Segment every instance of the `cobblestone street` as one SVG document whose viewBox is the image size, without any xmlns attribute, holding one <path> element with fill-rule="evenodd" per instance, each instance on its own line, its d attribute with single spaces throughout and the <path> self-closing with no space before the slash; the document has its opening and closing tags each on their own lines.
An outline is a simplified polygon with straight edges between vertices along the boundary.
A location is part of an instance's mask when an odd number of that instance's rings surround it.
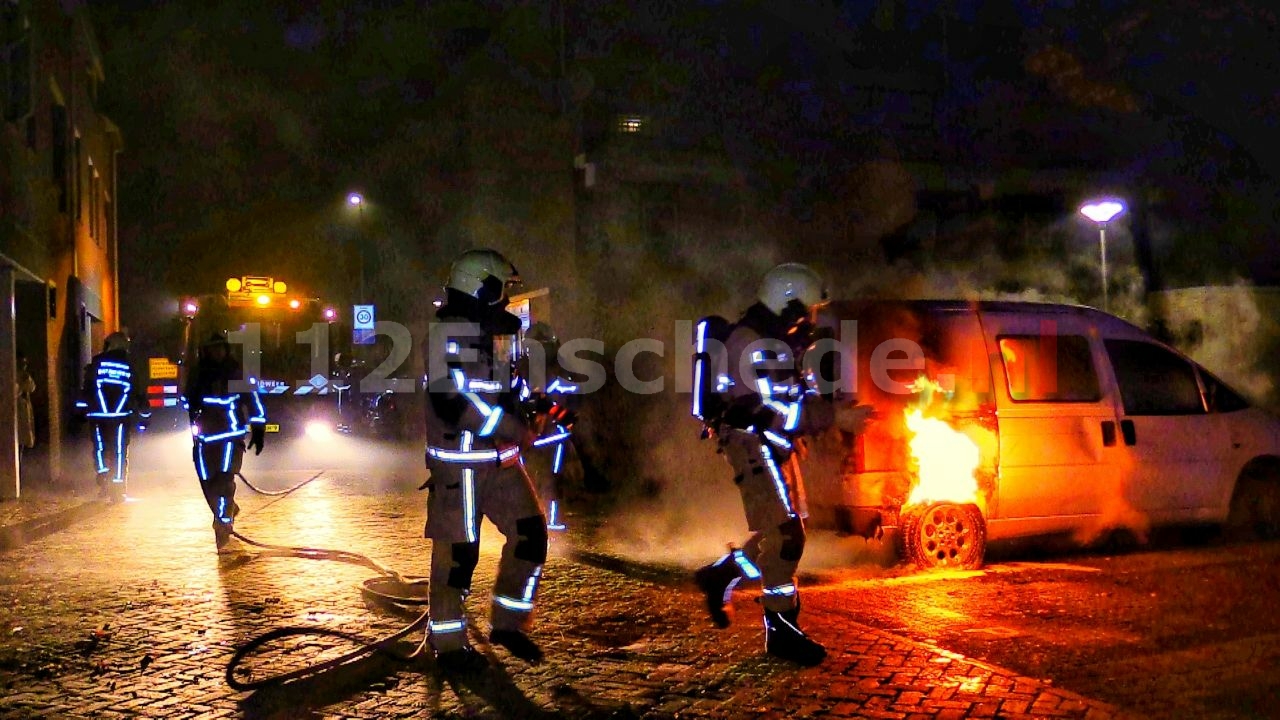
<svg viewBox="0 0 1280 720">
<path fill-rule="evenodd" d="M 714 631 L 704 617 L 699 596 L 677 576 L 639 577 L 595 560 L 590 548 L 571 549 L 572 538 L 556 536 L 542 587 L 535 637 L 548 653 L 546 662 L 533 668 L 485 643 L 487 597 L 500 537 L 489 525 L 471 604 L 474 641 L 492 660 L 492 671 L 473 679 L 454 679 L 437 673 L 430 659 L 408 664 L 375 655 L 318 677 L 253 693 L 235 693 L 223 678 L 233 648 L 278 625 L 301 625 L 345 630 L 372 639 L 387 635 L 410 621 L 364 602 L 358 584 L 375 573 L 360 566 L 295 558 L 233 542 L 234 551 L 215 554 L 207 509 L 186 477 L 157 473 L 134 478 L 135 499 L 97 514 L 74 526 L 4 553 L 0 582 L 0 715 L 7 717 L 408 717 L 412 716 L 509 717 L 1116 717 L 1115 708 L 928 644 L 860 624 L 855 613 L 817 609 L 805 614 L 806 627 L 832 651 L 824 666 L 806 671 L 766 660 L 751 591 L 738 593 L 738 622 L 728 631 Z M 403 468 L 371 481 L 347 472 L 324 472 L 288 497 L 263 497 L 241 488 L 239 530 L 259 542 L 359 551 L 406 575 L 426 574 L 428 544 L 422 537 L 424 495 L 414 490 L 422 478 Z M 351 648 L 322 637 L 280 643 L 248 661 L 258 674 L 329 658 Z M 269 489 L 286 488 L 316 473 L 301 470 L 257 476 L 254 483 Z"/>
</svg>

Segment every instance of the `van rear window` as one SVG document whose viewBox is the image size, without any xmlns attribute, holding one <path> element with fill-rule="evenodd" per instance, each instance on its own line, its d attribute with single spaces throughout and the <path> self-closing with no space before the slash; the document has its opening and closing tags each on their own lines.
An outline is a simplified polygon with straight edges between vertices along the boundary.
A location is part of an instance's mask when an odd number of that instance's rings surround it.
<svg viewBox="0 0 1280 720">
<path fill-rule="evenodd" d="M 1008 335 L 999 337 L 998 342 L 1011 399 L 1018 402 L 1097 402 L 1101 397 L 1097 374 L 1093 363 L 1088 339 L 1083 336 L 1039 334 L 1035 335 Z"/>
</svg>

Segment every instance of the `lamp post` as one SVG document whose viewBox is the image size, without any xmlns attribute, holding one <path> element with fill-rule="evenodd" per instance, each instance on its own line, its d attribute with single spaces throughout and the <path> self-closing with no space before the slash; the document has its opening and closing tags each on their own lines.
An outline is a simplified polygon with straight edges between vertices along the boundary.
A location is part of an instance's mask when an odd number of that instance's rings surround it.
<svg viewBox="0 0 1280 720">
<path fill-rule="evenodd" d="M 358 234 L 356 247 L 358 255 L 359 271 L 359 296 L 361 304 L 366 301 L 365 292 L 364 254 L 363 245 L 364 240 L 363 225 L 363 216 L 364 198 L 359 192 L 351 192 L 346 199 L 349 206 L 356 208 L 358 215 L 357 225 L 358 229 Z"/>
<path fill-rule="evenodd" d="M 1100 247 L 1100 262 L 1103 297 L 1103 310 L 1109 313 L 1109 296 L 1106 245 L 1106 224 L 1124 211 L 1125 207 L 1123 203 L 1117 200 L 1101 200 L 1083 205 L 1079 210 L 1080 213 L 1097 224 L 1099 229 Z"/>
</svg>

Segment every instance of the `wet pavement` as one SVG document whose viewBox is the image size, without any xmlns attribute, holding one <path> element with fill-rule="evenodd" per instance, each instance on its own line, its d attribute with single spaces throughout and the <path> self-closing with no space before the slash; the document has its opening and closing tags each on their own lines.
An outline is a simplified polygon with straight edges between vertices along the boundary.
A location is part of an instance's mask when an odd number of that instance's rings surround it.
<svg viewBox="0 0 1280 720">
<path fill-rule="evenodd" d="M 215 554 L 207 509 L 186 470 L 179 464 L 133 475 L 133 500 L 0 554 L 0 717 L 675 717 L 881 717 L 885 718 L 1194 716 L 1263 717 L 1274 715 L 1274 642 L 1274 619 L 1262 617 L 1274 592 L 1276 546 L 1216 547 L 1040 561 L 1004 560 L 977 574 L 934 575 L 874 566 L 822 572 L 805 584 L 804 624 L 831 652 L 821 668 L 800 669 L 764 658 L 755 590 L 737 593 L 738 622 L 727 631 L 712 630 L 683 571 L 617 558 L 579 537 L 556 536 L 542 586 L 535 637 L 547 653 L 546 663 L 532 667 L 485 643 L 487 599 L 498 546 L 497 530 L 488 525 L 470 609 L 476 645 L 491 659 L 491 670 L 470 679 L 445 676 L 428 659 L 404 663 L 376 655 L 294 684 L 242 694 L 229 688 L 223 677 L 233 649 L 266 630 L 288 625 L 344 630 L 371 639 L 388 635 L 412 620 L 365 602 L 358 587 L 375 573 L 361 566 L 291 557 L 239 544 L 230 552 Z M 305 453 L 288 467 L 245 469 L 257 485 L 274 491 L 311 480 L 283 498 L 241 492 L 240 531 L 261 542 L 350 550 L 411 576 L 427 573 L 428 542 L 422 538 L 424 496 L 416 456 L 383 450 L 386 469 L 370 474 L 338 461 L 338 446 Z M 323 636 L 283 640 L 249 661 L 245 681 L 338 655 L 351 647 Z M 1249 582 L 1245 595 L 1225 589 Z"/>
</svg>

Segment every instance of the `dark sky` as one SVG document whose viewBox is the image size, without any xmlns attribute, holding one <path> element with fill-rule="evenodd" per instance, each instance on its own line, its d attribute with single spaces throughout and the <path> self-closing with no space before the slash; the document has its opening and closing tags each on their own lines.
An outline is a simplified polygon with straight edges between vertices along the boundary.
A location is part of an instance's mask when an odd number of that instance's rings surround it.
<svg viewBox="0 0 1280 720">
<path fill-rule="evenodd" d="M 1261 1 L 1217 3 L 907 0 L 895 3 L 819 2 L 801 12 L 785 2 L 568 3 L 563 46 L 554 2 L 271 2 L 174 0 L 162 2 L 90 2 L 108 68 L 103 110 L 122 127 L 128 148 L 122 159 L 120 208 L 126 291 L 136 313 L 152 310 L 155 297 L 198 285 L 214 291 L 228 274 L 276 273 L 323 287 L 344 241 L 359 231 L 341 198 L 359 188 L 375 203 L 364 221 L 407 243 L 430 241 L 432 224 L 446 211 L 427 190 L 450 155 L 422 149 L 453 141 L 431 135 L 437 119 L 449 116 L 467 65 L 479 53 L 506 65 L 511 81 L 556 109 L 563 67 L 571 81 L 578 65 L 597 69 L 589 97 L 621 96 L 643 83 L 646 97 L 676 98 L 691 133 L 719 133 L 736 122 L 754 142 L 740 154 L 758 168 L 765 153 L 791 154 L 810 167 L 814 158 L 843 157 L 865 143 L 865 135 L 844 131 L 852 123 L 895 122 L 895 109 L 876 119 L 849 119 L 847 78 L 863 70 L 916 74 L 938 87 L 937 131 L 956 162 L 993 165 L 1038 162 L 1114 163 L 1117 179 L 1153 182 L 1172 195 L 1169 216 L 1205 224 L 1204 237 L 1221 238 L 1259 281 L 1277 282 L 1274 178 L 1280 177 L 1280 144 L 1273 142 L 1280 102 L 1275 79 L 1280 62 L 1276 15 Z M 703 58 L 714 59 L 716 87 L 696 87 Z M 652 62 L 651 77 L 636 81 L 635 63 Z M 790 203 L 805 204 L 811 195 L 786 193 Z M 613 75 L 602 57 L 622 56 Z M 821 196 L 827 176 L 812 181 Z M 783 184 L 803 185 L 788 174 Z"/>
</svg>

